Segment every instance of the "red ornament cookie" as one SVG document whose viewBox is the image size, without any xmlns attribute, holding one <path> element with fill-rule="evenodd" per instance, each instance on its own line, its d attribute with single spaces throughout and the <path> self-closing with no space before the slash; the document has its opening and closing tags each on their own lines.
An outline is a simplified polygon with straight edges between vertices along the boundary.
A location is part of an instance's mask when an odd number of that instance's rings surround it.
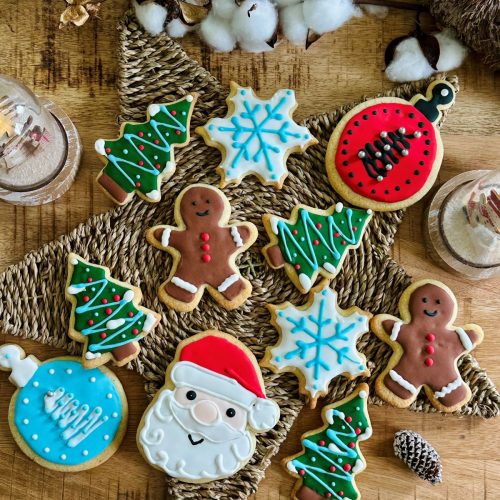
<svg viewBox="0 0 500 500">
<path fill-rule="evenodd" d="M 422 386 L 435 409 L 445 412 L 452 412 L 459 409 L 470 400 L 471 392 L 463 380 L 457 367 L 458 360 L 482 342 L 484 334 L 479 325 L 469 324 L 460 327 L 453 325 L 457 312 L 457 303 L 453 292 L 443 283 L 430 279 L 416 282 L 404 291 L 399 302 L 401 319 L 385 314 L 376 315 L 371 321 L 371 330 L 382 340 L 388 344 L 394 351 L 385 370 L 376 381 L 376 392 L 382 399 L 399 408 L 406 408 L 416 399 Z"/>
<path fill-rule="evenodd" d="M 441 116 L 441 111 L 453 105 L 455 90 L 451 84 L 441 79 L 430 84 L 425 97 L 419 93 L 409 101 L 398 98 L 384 97 L 367 101 L 355 107 L 339 122 L 330 139 L 326 156 L 326 168 L 330 182 L 336 191 L 348 201 L 354 205 L 379 211 L 397 210 L 411 205 L 423 197 L 433 185 L 442 162 L 443 148 L 439 131 L 436 126 Z"/>
<path fill-rule="evenodd" d="M 173 257 L 174 261 L 169 279 L 161 285 L 159 292 L 160 300 L 177 311 L 186 312 L 196 308 L 206 288 L 217 301 L 227 309 L 237 308 L 250 296 L 252 288 L 250 282 L 241 276 L 235 264 L 235 257 L 250 247 L 257 238 L 256 226 L 248 222 L 228 224 L 231 208 L 228 200 L 220 190 L 211 186 L 202 184 L 194 184 L 183 190 L 178 196 L 175 206 L 175 219 L 178 227 L 166 226 L 155 226 L 148 231 L 147 240 L 157 248 L 168 251 Z"/>
</svg>

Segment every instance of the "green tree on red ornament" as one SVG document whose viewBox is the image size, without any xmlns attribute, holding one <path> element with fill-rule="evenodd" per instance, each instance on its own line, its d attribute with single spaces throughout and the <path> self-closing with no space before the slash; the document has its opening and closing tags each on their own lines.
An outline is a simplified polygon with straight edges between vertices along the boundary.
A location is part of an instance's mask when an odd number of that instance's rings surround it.
<svg viewBox="0 0 500 500">
<path fill-rule="evenodd" d="M 365 468 L 365 462 L 358 446 L 359 442 L 368 439 L 371 435 L 372 431 L 367 409 L 368 385 L 360 384 L 351 395 L 338 403 L 327 406 L 323 409 L 322 416 L 326 425 L 302 436 L 303 452 L 285 459 L 287 469 L 295 476 L 301 480 L 297 484 L 295 495 L 299 500 L 327 498 L 338 500 L 355 500 L 361 497 L 355 482 L 355 475 Z"/>
<path fill-rule="evenodd" d="M 128 122 L 123 125 L 120 137 L 114 140 L 98 139 L 95 145 L 97 152 L 106 157 L 107 164 L 98 176 L 98 182 L 114 200 L 121 204 L 131 199 L 135 191 L 148 201 L 155 202 L 160 201 L 160 187 L 162 179 L 170 177 L 175 170 L 173 147 L 188 144 L 190 136 L 189 131 L 190 119 L 196 98 L 196 94 L 191 94 L 178 101 L 167 104 L 151 104 L 148 108 L 148 121 L 141 123 L 134 123 Z"/>
<path fill-rule="evenodd" d="M 139 289 L 111 278 L 108 269 L 104 267 L 88 263 L 75 254 L 69 254 L 69 276 L 67 290 L 67 294 L 73 305 L 70 332 L 76 332 L 77 340 L 85 341 L 86 351 L 83 358 L 90 364 L 100 364 L 99 359 L 104 354 L 110 353 L 119 365 L 125 363 L 140 353 L 137 341 L 153 329 L 159 321 L 159 315 L 139 305 L 141 294 Z"/>
</svg>

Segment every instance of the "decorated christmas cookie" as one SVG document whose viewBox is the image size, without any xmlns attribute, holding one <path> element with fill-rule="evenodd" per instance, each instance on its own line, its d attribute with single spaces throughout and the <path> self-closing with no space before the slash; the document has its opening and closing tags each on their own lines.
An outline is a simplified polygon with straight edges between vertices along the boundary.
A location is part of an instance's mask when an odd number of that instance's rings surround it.
<svg viewBox="0 0 500 500">
<path fill-rule="evenodd" d="M 139 305 L 142 295 L 140 289 L 113 279 L 107 268 L 89 263 L 77 255 L 70 253 L 68 259 L 68 278 L 65 297 L 72 303 L 72 313 L 70 319 L 69 335 L 73 339 L 84 344 L 83 363 L 86 368 L 102 365 L 111 359 L 116 365 L 121 366 L 138 356 L 140 349 L 138 341 L 153 330 L 160 320 L 160 315 Z"/>
<path fill-rule="evenodd" d="M 98 139 L 95 144 L 96 151 L 101 155 L 106 165 L 97 178 L 98 185 L 117 203 L 121 205 L 130 201 L 135 193 L 150 202 L 159 202 L 161 195 L 160 189 L 161 182 L 171 177 L 175 171 L 174 146 L 183 146 L 189 143 L 190 137 L 189 125 L 192 113 L 198 94 L 192 93 L 177 101 L 165 104 L 151 104 L 147 111 L 147 121 L 143 123 L 124 123 L 121 128 L 120 138 L 112 140 Z"/>
<path fill-rule="evenodd" d="M 182 481 L 196 483 L 207 482 L 231 476 L 247 464 L 253 455 L 255 447 L 255 433 L 267 432 L 276 425 L 280 413 L 278 405 L 273 401 L 266 398 L 262 376 L 255 357 L 247 347 L 230 335 L 215 331 L 209 331 L 193 336 L 179 344 L 175 358 L 167 369 L 165 386 L 159 391 L 144 414 L 138 428 L 137 439 L 139 450 L 151 465 Z"/>
<path fill-rule="evenodd" d="M 70 357 L 54 358 L 41 363 L 33 356 L 25 357 L 24 351 L 16 345 L 4 344 L 0 349 L 0 370 L 12 371 L 9 380 L 18 388 L 11 400 L 9 411 L 9 423 L 14 439 L 24 453 L 37 463 L 47 468 L 60 471 L 79 471 L 96 467 L 112 456 L 118 448 L 125 434 L 128 414 L 127 400 L 121 384 L 114 374 L 106 368 L 85 369 L 78 358 Z"/>
<path fill-rule="evenodd" d="M 338 402 L 324 407 L 322 411 L 322 418 L 325 426 L 302 435 L 302 452 L 287 458 L 283 462 L 287 469 L 297 480 L 292 493 L 292 498 L 300 500 L 317 500 L 325 498 L 339 500 L 356 500 L 362 498 L 355 482 L 355 476 L 367 466 L 359 447 L 359 443 L 370 438 L 372 434 L 372 429 L 368 413 L 367 402 L 369 389 L 368 385 L 363 383 L 358 385 L 354 391 L 346 398 Z"/>
<path fill-rule="evenodd" d="M 327 286 L 325 281 L 323 288 L 315 292 L 311 292 L 308 301 L 304 306 L 296 307 L 287 302 L 278 306 L 268 305 L 272 315 L 272 323 L 280 334 L 280 339 L 275 346 L 267 348 L 262 364 L 277 373 L 292 371 L 300 380 L 300 392 L 306 396 L 311 407 L 315 408 L 318 397 L 327 395 L 330 381 L 340 375 L 350 378 L 369 374 L 365 357 L 356 350 L 356 342 L 362 334 L 369 331 L 368 325 L 371 315 L 354 306 L 345 311 L 337 306 L 337 294 Z"/>
<path fill-rule="evenodd" d="M 278 90 L 270 100 L 263 100 L 257 97 L 251 88 L 244 88 L 231 81 L 231 93 L 227 99 L 228 113 L 225 118 L 211 118 L 205 126 L 196 128 L 196 132 L 203 136 L 207 144 L 221 150 L 222 160 L 217 170 L 221 177 L 221 187 L 231 184 L 239 184 L 246 175 L 255 175 L 265 185 L 270 185 L 281 188 L 288 174 L 286 163 L 288 156 L 295 152 L 304 152 L 309 146 L 318 143 L 306 127 L 300 126 L 293 120 L 292 115 L 297 106 L 294 90 Z"/>
<path fill-rule="evenodd" d="M 453 325 L 457 312 L 457 302 L 453 293 L 446 285 L 434 280 L 420 280 L 405 290 L 400 299 L 399 306 L 401 319 L 385 314 L 377 315 L 372 319 L 371 327 L 378 337 L 389 345 L 394 351 L 385 370 L 376 381 L 376 391 L 379 396 L 396 407 L 405 408 L 415 400 L 423 386 L 431 403 L 440 411 L 451 412 L 458 410 L 469 401 L 471 394 L 469 387 L 463 381 L 456 365 L 461 357 L 483 341 L 483 331 L 478 325 L 468 324 L 461 327 Z"/>
<path fill-rule="evenodd" d="M 183 190 L 178 196 L 175 206 L 175 219 L 178 227 L 166 226 L 156 226 L 148 231 L 147 238 L 150 243 L 159 249 L 168 251 L 174 259 L 170 276 L 166 282 L 161 285 L 159 296 L 164 303 L 178 311 L 190 311 L 197 307 L 206 287 L 210 293 L 226 310 L 238 307 L 250 296 L 252 288 L 250 282 L 242 277 L 235 264 L 235 258 L 253 244 L 257 236 L 257 229 L 253 224 L 246 222 L 228 224 L 231 208 L 228 200 L 220 190 L 211 186 L 202 184 L 194 184 Z"/>
<path fill-rule="evenodd" d="M 437 176 L 443 156 L 443 146 L 437 126 L 442 110 L 452 105 L 455 94 L 453 86 L 445 81 L 435 81 L 428 88 L 426 96 L 418 94 L 409 102 L 399 98 L 386 97 L 370 100 L 357 106 L 344 116 L 335 129 L 329 141 L 326 158 L 326 167 L 330 183 L 339 194 L 354 205 L 379 211 L 395 210 L 411 205 L 423 197 L 432 186 Z"/>
<path fill-rule="evenodd" d="M 284 266 L 287 274 L 292 281 L 302 293 L 307 293 L 314 284 L 319 275 L 331 279 L 340 271 L 342 263 L 348 249 L 357 248 L 367 224 L 372 216 L 372 211 L 343 207 L 342 203 L 338 203 L 327 210 L 320 210 L 301 205 L 296 206 L 293 210 L 290 219 L 286 220 L 266 214 L 263 218 L 264 225 L 270 237 L 270 243 L 262 249 L 270 266 L 276 269 Z"/>
</svg>

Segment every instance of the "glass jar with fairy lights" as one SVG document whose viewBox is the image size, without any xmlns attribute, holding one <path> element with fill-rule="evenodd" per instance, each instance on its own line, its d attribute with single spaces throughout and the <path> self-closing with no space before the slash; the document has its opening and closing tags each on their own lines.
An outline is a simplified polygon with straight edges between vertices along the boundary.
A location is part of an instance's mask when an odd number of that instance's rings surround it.
<svg viewBox="0 0 500 500">
<path fill-rule="evenodd" d="M 16 204 L 35 205 L 50 202 L 65 193 L 73 181 L 78 168 L 81 154 L 81 144 L 77 130 L 67 115 L 56 105 L 48 100 L 40 99 L 24 85 L 12 78 L 0 74 L 0 199 Z"/>
</svg>

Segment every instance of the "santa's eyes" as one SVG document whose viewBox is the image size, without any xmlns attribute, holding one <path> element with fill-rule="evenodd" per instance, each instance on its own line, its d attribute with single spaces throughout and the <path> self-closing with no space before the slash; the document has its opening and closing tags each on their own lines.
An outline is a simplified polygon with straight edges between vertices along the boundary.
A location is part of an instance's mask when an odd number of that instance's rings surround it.
<svg viewBox="0 0 500 500">
<path fill-rule="evenodd" d="M 186 393 L 186 398 L 191 401 L 195 399 L 196 399 L 197 395 L 195 391 L 191 390 Z"/>
<path fill-rule="evenodd" d="M 230 418 L 234 417 L 236 414 L 236 412 L 234 408 L 228 408 L 226 411 L 226 416 Z"/>
<path fill-rule="evenodd" d="M 423 303 L 428 303 L 428 299 L 429 298 L 425 297 L 422 299 Z"/>
</svg>

